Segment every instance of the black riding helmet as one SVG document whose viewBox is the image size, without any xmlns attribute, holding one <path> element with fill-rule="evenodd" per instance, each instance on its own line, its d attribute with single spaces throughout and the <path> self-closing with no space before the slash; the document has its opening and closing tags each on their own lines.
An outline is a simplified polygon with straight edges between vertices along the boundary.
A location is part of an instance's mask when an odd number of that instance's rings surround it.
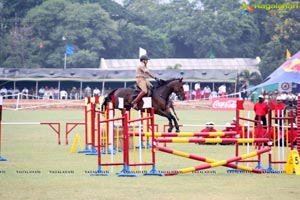
<svg viewBox="0 0 300 200">
<path fill-rule="evenodd" d="M 150 60 L 148 56 L 145 54 L 146 55 L 142 55 L 140 58 L 140 61 L 146 60 Z"/>
</svg>

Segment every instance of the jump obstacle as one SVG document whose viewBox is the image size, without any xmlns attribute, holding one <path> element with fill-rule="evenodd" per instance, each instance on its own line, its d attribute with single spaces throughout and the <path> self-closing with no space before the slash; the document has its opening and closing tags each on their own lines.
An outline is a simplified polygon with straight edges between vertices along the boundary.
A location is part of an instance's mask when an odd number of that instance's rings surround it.
<svg viewBox="0 0 300 200">
<path fill-rule="evenodd" d="M 47 125 L 51 127 L 57 135 L 58 139 L 57 138 L 57 142 L 60 146 L 61 142 L 60 137 L 60 122 L 27 122 L 19 123 L 21 122 L 13 123 L 2 123 L 2 112 L 3 98 L 4 97 L 0 96 L 0 161 L 7 161 L 7 159 L 1 156 L 2 142 L 2 124 L 10 124 L 17 125 L 15 124 L 24 125 L 24 124 L 31 125 Z"/>
<path fill-rule="evenodd" d="M 123 111 L 122 117 L 102 120 L 98 116 L 98 120 L 91 123 L 98 127 L 98 128 L 93 137 L 97 138 L 97 142 L 94 142 L 88 145 L 96 147 L 98 158 L 98 168 L 97 173 L 91 175 L 109 175 L 108 171 L 102 169 L 108 167 L 121 165 L 123 168 L 118 175 L 121 176 L 136 176 L 134 170 L 130 170 L 130 167 L 143 166 L 151 165 L 152 169 L 151 172 L 156 172 L 151 175 L 173 175 L 196 171 L 220 166 L 224 166 L 239 170 L 242 170 L 256 173 L 269 172 L 264 169 L 239 165 L 237 163 L 251 157 L 258 156 L 258 159 L 254 162 L 260 162 L 260 155 L 263 153 L 270 152 L 271 148 L 269 147 L 263 147 L 263 145 L 258 145 L 256 144 L 266 143 L 270 141 L 268 138 L 186 138 L 189 137 L 205 137 L 209 136 L 213 137 L 220 136 L 231 136 L 237 133 L 233 131 L 226 133 L 222 132 L 208 133 L 193 133 L 189 132 L 177 133 L 165 133 L 167 132 L 160 133 L 152 131 L 151 132 L 143 130 L 138 133 L 134 131 L 129 131 L 128 124 L 132 122 L 147 120 L 151 119 L 150 126 L 152 130 L 156 129 L 152 125 L 154 122 L 154 117 L 141 118 L 133 120 L 129 120 L 128 113 Z M 220 161 L 215 160 L 181 152 L 164 148 L 158 145 L 160 143 L 167 143 L 165 142 L 180 143 L 224 143 L 234 143 L 238 146 L 240 143 L 244 144 L 255 143 L 259 150 L 248 152 L 242 155 L 238 155 L 238 150 L 235 157 Z M 173 152 L 172 154 L 210 163 L 210 164 L 201 165 L 172 171 L 172 173 L 166 173 L 162 174 L 157 171 L 155 165 L 155 149 L 165 152 Z M 111 157 L 111 162 L 103 162 L 103 160 L 107 160 L 107 154 L 108 146 L 114 147 L 114 145 L 106 139 L 110 137 L 115 138 L 115 132 L 108 133 L 106 130 L 106 137 L 100 130 L 106 129 L 108 128 L 102 125 L 110 122 L 114 122 L 121 121 L 123 129 L 123 160 L 115 163 L 112 154 Z M 152 162 L 135 163 L 131 163 L 129 152 L 129 138 L 134 136 L 155 138 L 151 140 L 152 148 Z M 236 116 L 241 120 L 244 120 L 243 117 Z M 105 156 L 101 156 L 104 152 Z M 99 111 L 99 114 L 104 114 Z M 236 161 L 236 164 L 231 163 Z M 93 133 L 89 136 L 92 137 Z M 145 127 L 149 127 L 147 124 Z"/>
<path fill-rule="evenodd" d="M 263 144 L 270 142 L 269 138 L 254 138 L 255 133 L 250 137 L 249 131 L 242 130 L 242 138 L 232 138 L 237 132 L 238 131 L 230 131 L 226 133 L 222 132 L 207 132 L 209 133 L 185 132 L 179 133 L 155 132 L 154 121 L 154 113 L 150 112 L 147 117 L 142 117 L 132 120 L 129 113 L 123 110 L 122 117 L 117 118 L 114 116 L 115 112 L 112 105 L 108 108 L 106 113 L 96 109 L 99 103 L 99 100 L 87 100 L 93 105 L 87 106 L 85 111 L 86 141 L 86 149 L 95 151 L 98 156 L 98 168 L 97 173 L 90 175 L 109 175 L 108 167 L 114 168 L 114 166 L 123 166 L 123 169 L 118 173 L 118 176 L 136 176 L 135 170 L 130 170 L 130 167 L 143 166 L 153 166 L 148 174 L 155 175 L 173 175 L 186 173 L 221 166 L 232 168 L 235 170 L 258 173 L 275 172 L 270 166 L 278 162 L 270 159 L 272 150 L 270 146 L 266 147 Z M 236 143 L 236 153 L 235 157 L 220 161 L 174 150 L 159 146 L 160 143 L 170 143 L 168 142 L 177 143 Z M 157 150 L 175 155 L 209 163 L 205 164 L 172 171 L 168 173 L 159 173 L 156 168 L 155 161 L 155 150 Z M 129 139 L 137 136 L 151 138 L 151 162 L 137 162 L 135 157 L 133 162 L 129 152 Z M 245 117 L 241 115 L 241 108 L 236 110 L 237 126 L 242 121 L 246 121 L 249 129 L 249 123 L 255 123 L 260 124 L 258 120 L 252 120 L 251 116 Z M 269 152 L 269 168 L 261 168 L 261 154 Z M 123 132 L 122 150 L 118 147 L 120 135 L 119 130 L 115 131 L 120 127 L 114 125 L 116 121 L 121 121 Z M 250 152 L 248 148 L 246 153 L 239 155 L 239 144 L 245 144 L 249 145 L 251 142 L 253 151 Z M 138 133 L 134 130 L 129 130 L 130 124 L 135 122 L 143 122 L 143 128 L 140 127 Z M 238 162 L 257 162 L 257 167 L 252 167 L 241 165 Z M 118 161 L 114 160 L 114 153 L 119 151 L 123 152 L 123 157 Z M 231 138 L 204 138 L 207 137 L 224 137 L 225 135 Z M 84 125 L 81 123 L 74 123 L 73 126 Z M 255 156 L 259 157 L 254 160 L 247 159 Z M 114 128 L 110 129 L 109 122 Z M 261 127 L 259 127 L 256 131 L 260 132 Z M 134 146 L 132 151 L 135 151 L 135 144 Z M 150 126 L 151 131 L 147 130 Z M 139 142 L 143 141 L 139 138 Z M 105 115 L 105 118 L 100 117 Z M 110 154 L 110 159 L 107 158 Z M 259 148 L 256 150 L 253 148 Z"/>
<path fill-rule="evenodd" d="M 262 169 L 270 173 L 281 173 L 286 171 L 283 169 L 283 165 L 287 163 L 287 157 L 292 151 L 298 147 L 298 153 L 299 151 L 299 146 L 294 146 L 294 140 L 298 143 L 300 139 L 299 117 L 298 117 L 298 126 L 297 130 L 291 129 L 292 130 L 287 130 L 289 126 L 285 122 L 289 121 L 293 123 L 293 117 L 296 113 L 291 112 L 291 117 L 271 117 L 275 115 L 274 110 L 271 109 L 268 115 L 267 122 L 268 127 L 262 127 L 260 116 L 257 120 L 253 120 L 249 114 L 249 110 L 253 112 L 253 106 L 249 105 L 249 103 L 239 100 L 237 101 L 236 118 L 236 129 L 241 126 L 241 121 L 247 122 L 248 128 L 246 132 L 242 127 L 243 136 L 250 137 L 249 130 L 249 123 L 253 123 L 253 130 L 252 137 L 256 137 L 254 136 L 269 138 L 272 143 L 272 152 L 271 150 L 268 157 L 268 161 L 269 165 L 268 168 L 262 168 L 260 156 L 259 155 L 257 160 L 250 160 L 244 161 L 249 163 L 252 162 L 257 162 L 257 168 Z M 280 126 L 277 124 L 272 127 L 272 122 L 279 119 L 284 126 Z M 297 115 L 299 116 L 300 100 L 298 96 L 297 107 Z M 240 146 L 236 145 L 236 155 L 239 155 L 239 147 Z M 242 113 L 244 111 L 248 111 L 247 117 L 243 116 Z M 247 144 L 247 151 L 249 151 L 251 147 Z M 290 139 L 288 132 L 290 131 L 292 132 Z M 245 146 L 242 146 L 242 150 L 246 151 L 245 150 Z M 297 132 L 297 134 L 293 134 L 293 132 Z M 244 162 L 243 160 L 238 162 Z M 257 125 L 255 128 L 255 123 Z M 280 115 L 284 116 L 284 114 Z"/>
</svg>

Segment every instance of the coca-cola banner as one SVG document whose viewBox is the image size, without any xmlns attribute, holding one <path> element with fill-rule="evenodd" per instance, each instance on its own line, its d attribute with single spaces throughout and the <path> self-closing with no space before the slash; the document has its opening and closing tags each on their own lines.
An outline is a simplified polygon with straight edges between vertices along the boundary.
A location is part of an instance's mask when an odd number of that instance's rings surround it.
<svg viewBox="0 0 300 200">
<path fill-rule="evenodd" d="M 235 110 L 237 105 L 236 102 L 239 99 L 237 98 L 213 98 L 212 101 L 212 110 Z"/>
</svg>

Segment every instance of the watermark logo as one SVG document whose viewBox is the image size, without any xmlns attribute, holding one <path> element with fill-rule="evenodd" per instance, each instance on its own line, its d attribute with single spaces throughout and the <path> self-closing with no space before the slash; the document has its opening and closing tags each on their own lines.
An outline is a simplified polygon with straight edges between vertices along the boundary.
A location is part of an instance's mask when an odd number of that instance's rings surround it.
<svg viewBox="0 0 300 200">
<path fill-rule="evenodd" d="M 241 14 L 243 15 L 254 12 L 254 8 L 253 8 L 248 4 L 246 2 L 242 2 L 242 6 L 241 11 L 242 9 Z"/>
<path fill-rule="evenodd" d="M 268 12 L 268 14 L 272 14 L 270 15 L 277 13 L 281 14 L 288 13 L 289 10 L 294 9 L 299 9 L 299 2 L 287 3 L 278 4 L 278 3 L 269 4 L 265 3 L 266 4 L 260 3 L 255 3 L 251 6 L 245 2 L 242 2 L 241 13 L 243 15 L 250 13 L 252 13 L 256 10 L 264 10 Z"/>
</svg>

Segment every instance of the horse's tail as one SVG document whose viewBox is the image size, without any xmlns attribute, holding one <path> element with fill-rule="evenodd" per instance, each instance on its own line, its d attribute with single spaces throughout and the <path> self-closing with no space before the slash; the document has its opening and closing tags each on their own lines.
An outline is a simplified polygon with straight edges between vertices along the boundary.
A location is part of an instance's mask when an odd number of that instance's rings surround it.
<svg viewBox="0 0 300 200">
<path fill-rule="evenodd" d="M 108 103 L 112 101 L 112 97 L 114 93 L 117 89 L 115 89 L 111 91 L 107 96 L 108 97 L 105 97 L 103 102 L 101 106 L 101 109 L 104 113 L 106 111 L 107 103 Z"/>
</svg>

